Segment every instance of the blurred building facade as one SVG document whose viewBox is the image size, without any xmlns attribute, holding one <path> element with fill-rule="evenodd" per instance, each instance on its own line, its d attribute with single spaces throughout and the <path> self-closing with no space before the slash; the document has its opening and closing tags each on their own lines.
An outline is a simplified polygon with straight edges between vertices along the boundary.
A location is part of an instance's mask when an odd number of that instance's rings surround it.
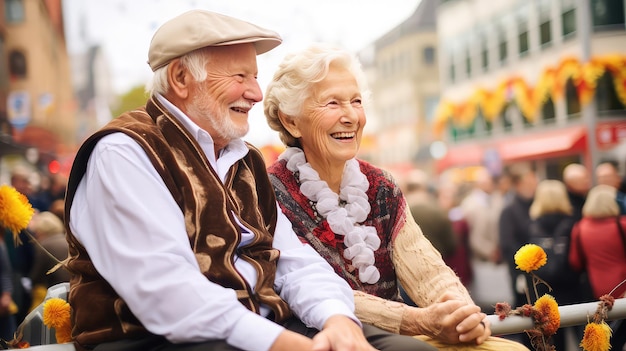
<svg viewBox="0 0 626 351">
<path fill-rule="evenodd" d="M 603 160 L 616 160 L 624 170 L 626 163 L 626 34 L 624 0 L 450 0 L 440 3 L 437 13 L 437 28 L 440 49 L 439 64 L 441 75 L 441 97 L 431 131 L 447 145 L 447 154 L 435 163 L 438 173 L 470 166 L 483 165 L 498 173 L 503 165 L 524 161 L 533 162 L 541 176 L 548 178 L 560 178 L 562 168 L 569 162 L 580 162 L 591 168 Z"/>
<path fill-rule="evenodd" d="M 421 0 L 414 13 L 358 54 L 367 75 L 372 95 L 372 104 L 368 108 L 368 125 L 362 142 L 359 156 L 393 172 L 400 179 L 416 165 L 428 171 L 433 165 L 429 150 L 430 144 L 434 139 L 429 127 L 439 100 L 439 69 L 437 55 L 436 9 L 439 0 Z"/>
<path fill-rule="evenodd" d="M 62 0 L 0 0 L 0 62 L 0 119 L 3 153 L 18 153 L 25 149 L 38 149 L 37 155 L 31 155 L 31 160 L 38 158 L 40 163 L 55 158 L 57 154 L 64 153 L 75 144 L 76 126 L 75 114 L 76 108 L 70 70 L 70 65 L 66 47 L 62 6 Z"/>
<path fill-rule="evenodd" d="M 73 84 L 75 88 L 77 101 L 77 110 L 76 117 L 77 123 L 76 140 L 80 143 L 90 135 L 112 119 L 111 111 L 110 107 L 116 103 L 116 97 L 113 91 L 110 72 L 107 60 L 100 45 L 90 44 L 88 38 L 82 38 L 87 49 L 83 53 L 71 55 Z"/>
</svg>

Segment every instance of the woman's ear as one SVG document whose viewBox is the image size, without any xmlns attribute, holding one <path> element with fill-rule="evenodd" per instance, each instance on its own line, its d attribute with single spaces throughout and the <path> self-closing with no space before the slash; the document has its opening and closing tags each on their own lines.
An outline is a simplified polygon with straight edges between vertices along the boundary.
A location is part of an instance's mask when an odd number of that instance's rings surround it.
<svg viewBox="0 0 626 351">
<path fill-rule="evenodd" d="M 280 111 L 278 111 L 278 116 L 282 124 L 289 133 L 295 138 L 300 138 L 302 135 L 298 127 L 295 122 L 295 118 L 291 116 L 285 114 Z"/>
<path fill-rule="evenodd" d="M 171 92 L 181 99 L 186 99 L 189 94 L 189 89 L 188 85 L 191 79 L 191 77 L 188 72 L 181 64 L 179 59 L 175 59 L 170 62 L 167 68 L 167 78 Z"/>
</svg>

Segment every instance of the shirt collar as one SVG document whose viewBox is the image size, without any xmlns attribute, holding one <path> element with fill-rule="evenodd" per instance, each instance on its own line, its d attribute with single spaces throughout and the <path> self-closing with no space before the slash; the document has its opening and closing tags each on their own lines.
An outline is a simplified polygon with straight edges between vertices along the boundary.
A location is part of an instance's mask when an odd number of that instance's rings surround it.
<svg viewBox="0 0 626 351">
<path fill-rule="evenodd" d="M 210 134 L 201 128 L 176 106 L 170 102 L 161 94 L 155 93 L 157 99 L 173 116 L 181 122 L 186 129 L 190 132 L 194 139 L 198 142 L 212 166 L 218 173 L 222 179 L 227 169 L 231 167 L 234 163 L 242 158 L 248 153 L 249 149 L 242 139 L 233 139 L 220 153 L 218 159 L 215 158 L 215 153 L 214 142 Z"/>
</svg>

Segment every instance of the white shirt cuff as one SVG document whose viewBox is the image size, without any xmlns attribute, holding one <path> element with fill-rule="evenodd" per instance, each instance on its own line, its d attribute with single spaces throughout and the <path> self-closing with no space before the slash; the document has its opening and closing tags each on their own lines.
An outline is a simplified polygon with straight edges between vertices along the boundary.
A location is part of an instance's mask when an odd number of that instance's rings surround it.
<svg viewBox="0 0 626 351">
<path fill-rule="evenodd" d="M 360 326 L 362 327 L 362 323 L 358 319 L 350 308 L 346 304 L 344 301 L 333 299 L 328 299 L 319 303 L 312 309 L 308 311 L 307 316 L 300 317 L 307 327 L 314 328 L 321 330 L 328 318 L 334 315 L 344 315 L 354 321 Z"/>
<path fill-rule="evenodd" d="M 254 313 L 246 313 L 236 324 L 226 341 L 228 344 L 243 350 L 256 351 L 264 351 L 269 350 L 279 335 L 285 328 L 261 316 Z"/>
</svg>

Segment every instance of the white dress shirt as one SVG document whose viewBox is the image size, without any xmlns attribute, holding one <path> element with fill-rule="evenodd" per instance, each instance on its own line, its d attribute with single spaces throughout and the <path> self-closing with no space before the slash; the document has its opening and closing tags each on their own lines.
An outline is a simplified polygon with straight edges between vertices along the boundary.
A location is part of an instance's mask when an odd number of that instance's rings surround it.
<svg viewBox="0 0 626 351">
<path fill-rule="evenodd" d="M 136 141 L 122 133 L 113 133 L 102 138 L 95 147 L 88 162 L 86 172 L 77 189 L 70 212 L 70 227 L 72 232 L 87 250 L 96 269 L 125 301 L 133 313 L 151 333 L 164 336 L 173 343 L 196 342 L 223 338 L 231 345 L 244 350 L 268 350 L 284 328 L 267 319 L 250 311 L 238 301 L 234 291 L 211 282 L 201 273 L 187 236 L 183 214 L 146 154 Z M 281 251 L 274 288 L 304 323 L 320 330 L 330 315 L 343 314 L 355 320 L 353 293 L 345 281 L 335 274 L 330 265 L 309 246 L 301 243 L 277 204 L 278 216 L 273 246 Z M 248 153 L 248 149 L 242 140 L 234 140 L 215 158 L 213 141 L 210 135 L 196 125 L 178 109 L 162 97 L 158 96 L 160 102 L 178 118 L 198 141 L 210 162 L 223 182 L 229 168 Z M 254 288 L 257 278 L 255 269 L 244 260 L 236 260 L 235 267 Z M 241 246 L 253 238 L 244 227 Z M 263 308 L 262 313 L 267 314 L 268 308 Z"/>
</svg>

